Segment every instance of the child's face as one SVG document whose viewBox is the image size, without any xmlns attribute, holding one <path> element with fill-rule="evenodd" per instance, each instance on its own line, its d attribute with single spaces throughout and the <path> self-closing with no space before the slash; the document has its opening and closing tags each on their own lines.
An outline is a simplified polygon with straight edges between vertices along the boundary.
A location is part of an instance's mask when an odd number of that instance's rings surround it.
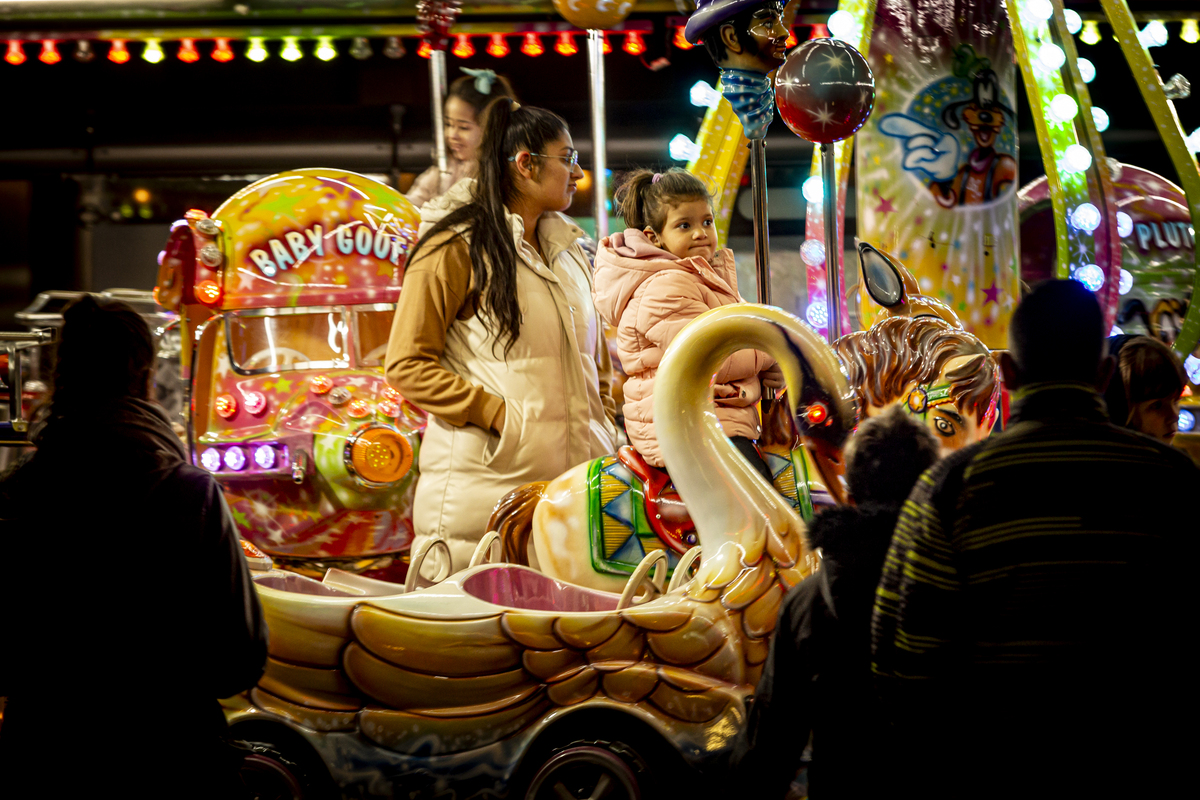
<svg viewBox="0 0 1200 800">
<path fill-rule="evenodd" d="M 478 125 L 473 107 L 468 103 L 457 97 L 451 97 L 446 100 L 444 112 L 447 145 L 455 158 L 465 161 L 477 159 L 477 150 L 482 137 L 482 128 Z"/>
<path fill-rule="evenodd" d="M 1133 405 L 1129 420 L 1129 426 L 1140 432 L 1162 440 L 1169 444 L 1177 432 L 1181 400 L 1180 396 L 1143 401 Z"/>
<path fill-rule="evenodd" d="M 698 256 L 711 260 L 717 248 L 717 238 L 712 210 L 707 200 L 698 199 L 685 202 L 669 207 L 662 233 L 658 234 L 648 227 L 644 231 L 652 244 L 666 250 L 678 258 Z"/>
</svg>

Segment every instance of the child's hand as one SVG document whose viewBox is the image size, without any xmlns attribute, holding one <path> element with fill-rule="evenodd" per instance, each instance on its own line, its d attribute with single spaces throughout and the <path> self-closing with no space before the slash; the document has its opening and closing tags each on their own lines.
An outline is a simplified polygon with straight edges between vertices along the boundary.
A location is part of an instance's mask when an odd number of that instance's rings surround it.
<svg viewBox="0 0 1200 800">
<path fill-rule="evenodd" d="M 759 374 L 760 381 L 763 387 L 774 389 L 781 389 L 785 387 L 785 381 L 783 373 L 778 364 L 773 364 Z"/>
</svg>

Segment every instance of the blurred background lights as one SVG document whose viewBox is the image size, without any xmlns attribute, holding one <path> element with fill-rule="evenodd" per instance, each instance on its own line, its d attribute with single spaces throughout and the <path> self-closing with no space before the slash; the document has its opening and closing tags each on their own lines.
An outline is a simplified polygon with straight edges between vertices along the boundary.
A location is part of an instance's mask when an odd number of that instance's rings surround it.
<svg viewBox="0 0 1200 800">
<path fill-rule="evenodd" d="M 120 39 L 112 40 L 107 58 L 113 63 L 122 64 L 127 63 L 130 59 L 130 54 L 127 49 L 125 41 Z"/>
<path fill-rule="evenodd" d="M 1115 336 L 1123 335 L 1125 331 L 1118 326 L 1114 324 L 1110 330 L 1109 335 L 1110 337 Z"/>
<path fill-rule="evenodd" d="M 1185 143 L 1191 153 L 1200 153 L 1200 128 L 1197 128 L 1190 133 L 1185 139 Z"/>
<path fill-rule="evenodd" d="M 1097 292 L 1103 287 L 1105 278 L 1103 272 L 1100 267 L 1094 264 L 1087 264 L 1078 268 L 1073 276 L 1077 280 L 1092 292 Z"/>
<path fill-rule="evenodd" d="M 1077 67 L 1084 82 L 1091 83 L 1094 79 L 1096 75 L 1096 69 L 1094 65 L 1089 59 L 1083 58 L 1077 59 Z"/>
<path fill-rule="evenodd" d="M 1200 41 L 1200 27 L 1196 19 L 1185 19 L 1182 24 L 1180 35 L 1181 40 L 1187 43 L 1195 43 Z"/>
<path fill-rule="evenodd" d="M 1070 171 L 1077 172 L 1081 172 L 1086 170 L 1092 165 L 1092 157 L 1090 151 L 1085 147 L 1079 144 L 1073 144 L 1068 146 L 1064 152 L 1063 160 Z"/>
<path fill-rule="evenodd" d="M 1118 211 L 1116 215 L 1117 229 L 1118 233 L 1121 238 L 1125 238 L 1133 233 L 1133 222 L 1130 215 L 1122 211 Z"/>
<path fill-rule="evenodd" d="M 355 37 L 352 41 L 349 51 L 350 55 L 357 60 L 365 60 L 371 58 L 373 52 L 369 40 L 365 37 Z"/>
<path fill-rule="evenodd" d="M 338 54 L 331 37 L 325 36 L 319 38 L 315 53 L 316 57 L 323 61 L 330 61 L 337 57 Z"/>
<path fill-rule="evenodd" d="M 1152 20 L 1143 28 L 1139 34 L 1139 39 L 1145 47 L 1161 47 L 1167 45 L 1169 38 L 1169 33 L 1164 23 L 1160 20 Z"/>
<path fill-rule="evenodd" d="M 160 63 L 165 57 L 159 40 L 155 39 L 148 39 L 145 43 L 142 55 L 143 59 L 148 62 L 154 64 Z"/>
<path fill-rule="evenodd" d="M 225 466 L 233 470 L 241 470 L 246 464 L 246 456 L 244 451 L 241 447 L 233 446 L 226 450 L 224 457 Z"/>
<path fill-rule="evenodd" d="M 1078 111 L 1078 103 L 1069 95 L 1060 93 L 1054 96 L 1050 102 L 1050 115 L 1056 120 L 1063 123 L 1069 122 L 1074 119 Z"/>
<path fill-rule="evenodd" d="M 1120 296 L 1126 295 L 1132 289 L 1134 278 L 1130 271 L 1122 268 L 1119 274 L 1119 282 L 1118 287 Z"/>
<path fill-rule="evenodd" d="M 722 98 L 721 94 L 704 80 L 699 80 L 690 88 L 689 95 L 691 104 L 698 107 L 716 108 Z"/>
<path fill-rule="evenodd" d="M 810 325 L 816 328 L 825 328 L 828 324 L 828 311 L 826 301 L 819 299 L 809 304 L 805 312 L 805 316 Z"/>
<path fill-rule="evenodd" d="M 1101 214 L 1097 207 L 1090 203 L 1082 203 L 1071 212 L 1071 222 L 1073 226 L 1083 231 L 1092 232 L 1098 228 L 1102 220 Z"/>
<path fill-rule="evenodd" d="M 832 37 L 838 39 L 845 41 L 851 41 L 855 36 L 858 26 L 853 15 L 844 10 L 839 10 L 831 14 L 827 22 L 827 27 Z"/>
<path fill-rule="evenodd" d="M 817 239 L 808 239 L 801 245 L 800 252 L 802 261 L 808 266 L 815 267 L 825 264 L 825 249 L 823 243 Z"/>
<path fill-rule="evenodd" d="M 1080 14 L 1072 9 L 1064 9 L 1064 15 L 1067 29 L 1070 34 L 1078 34 L 1083 26 L 1083 22 Z"/>
<path fill-rule="evenodd" d="M 679 161 L 690 161 L 696 159 L 699 155 L 699 146 L 684 134 L 678 133 L 669 141 L 669 152 L 671 159 Z"/>
<path fill-rule="evenodd" d="M 263 469 L 269 469 L 274 466 L 276 458 L 275 450 L 269 445 L 259 445 L 254 452 L 254 459 L 256 464 Z"/>
<path fill-rule="evenodd" d="M 263 37 L 250 37 L 249 44 L 245 57 L 254 62 L 259 63 L 263 62 L 268 56 L 268 52 L 265 46 Z"/>
<path fill-rule="evenodd" d="M 303 53 L 299 45 L 297 37 L 285 37 L 283 49 L 280 54 L 283 59 L 290 62 L 297 61 L 303 57 Z"/>
<path fill-rule="evenodd" d="M 1046 42 L 1039 47 L 1038 54 L 1038 59 L 1044 66 L 1051 70 L 1055 70 L 1060 69 L 1065 62 L 1065 55 L 1061 47 L 1051 42 Z"/>
<path fill-rule="evenodd" d="M 216 448 L 210 447 L 202 452 L 200 459 L 202 466 L 210 472 L 215 472 L 220 469 L 222 461 L 220 451 Z"/>
<path fill-rule="evenodd" d="M 1054 8 L 1051 0 L 1029 0 L 1025 5 L 1026 10 L 1035 18 L 1043 21 L 1051 19 L 1054 12 Z"/>
<path fill-rule="evenodd" d="M 1097 106 L 1092 106 L 1092 112 L 1093 122 L 1098 132 L 1103 132 L 1108 129 L 1110 122 L 1109 115 L 1101 108 Z"/>
<path fill-rule="evenodd" d="M 211 56 L 212 59 L 221 63 L 226 63 L 234 59 L 235 55 L 230 46 L 228 38 L 217 38 Z"/>
<path fill-rule="evenodd" d="M 802 185 L 802 193 L 807 202 L 812 203 L 822 203 L 824 193 L 822 180 L 820 176 L 814 175 L 806 179 Z"/>
<path fill-rule="evenodd" d="M 1190 382 L 1194 385 L 1200 384 L 1200 359 L 1193 354 L 1187 356 L 1184 360 L 1184 368 L 1188 375 Z"/>
<path fill-rule="evenodd" d="M 1080 38 L 1083 43 L 1090 45 L 1098 44 L 1102 38 L 1100 33 L 1098 23 L 1093 20 L 1084 22 L 1082 32 Z"/>
<path fill-rule="evenodd" d="M 1179 432 L 1186 433 L 1192 432 L 1195 427 L 1195 416 L 1190 410 L 1184 409 L 1180 411 L 1177 425 Z"/>
</svg>

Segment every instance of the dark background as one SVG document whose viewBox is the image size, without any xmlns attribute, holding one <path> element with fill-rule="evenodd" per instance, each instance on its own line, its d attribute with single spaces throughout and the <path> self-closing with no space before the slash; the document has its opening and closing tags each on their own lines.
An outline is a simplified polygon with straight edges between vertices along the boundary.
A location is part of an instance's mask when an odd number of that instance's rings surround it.
<svg viewBox="0 0 1200 800">
<path fill-rule="evenodd" d="M 248 181 L 285 169 L 308 166 L 344 167 L 392 181 L 402 189 L 430 163 L 431 133 L 427 62 L 415 55 L 417 40 L 405 38 L 408 55 L 396 61 L 382 56 L 383 39 L 373 38 L 374 57 L 361 62 L 348 56 L 348 40 L 338 40 L 339 58 L 327 63 L 314 58 L 312 42 L 304 42 L 305 58 L 291 64 L 278 57 L 280 42 L 267 42 L 273 55 L 262 64 L 244 59 L 245 42 L 232 42 L 236 60 L 224 65 L 208 58 L 211 42 L 198 43 L 203 59 L 192 65 L 176 60 L 176 44 L 164 41 L 165 61 L 153 65 L 141 60 L 141 44 L 130 44 L 132 59 L 122 66 L 108 62 L 104 43 L 91 63 L 76 63 L 73 43 L 63 42 L 59 65 L 41 64 L 37 44 L 25 44 L 26 62 L 19 66 L 0 63 L 0 327 L 12 327 L 12 316 L 43 289 L 152 288 L 155 256 L 165 240 L 169 223 L 192 206 L 210 211 Z M 630 19 L 652 21 L 655 30 L 644 37 L 649 51 L 640 59 L 621 52 L 619 37 L 606 61 L 609 169 L 671 164 L 666 143 L 678 132 L 694 137 L 704 112 L 688 103 L 688 89 L 699 78 L 715 83 L 715 69 L 701 48 L 683 52 L 670 44 L 673 4 L 641 2 Z M 1108 156 L 1178 179 L 1109 26 L 1101 23 L 1102 43 L 1090 47 L 1075 40 L 1080 55 L 1094 61 L 1099 75 L 1090 87 L 1093 102 L 1108 111 L 1113 123 L 1103 136 Z M 462 66 L 490 67 L 510 77 L 522 101 L 554 109 L 567 118 L 588 167 L 591 147 L 585 42 L 578 37 L 579 54 L 567 57 L 553 53 L 551 37 L 542 37 L 548 51 L 537 59 L 522 55 L 513 36 L 511 55 L 499 60 L 483 53 L 484 39 L 474 39 L 479 54 L 466 60 L 447 55 L 451 80 Z M 807 175 L 812 149 L 776 121 L 768 140 L 770 186 L 797 188 Z M 0 33 L 34 40 L 41 29 L 199 25 L 175 12 L 168 23 L 136 19 L 114 23 L 20 20 L 0 1 Z M 1179 22 L 1169 22 L 1170 44 L 1150 50 L 1164 79 L 1178 72 L 1194 80 L 1200 45 L 1181 42 Z M 1018 86 L 1021 184 L 1044 174 L 1023 86 Z M 1200 11 L 1200 3 L 1140 0 L 1131 6 L 1137 15 Z M 1200 125 L 1200 107 L 1196 98 L 1175 102 L 1185 133 Z M 802 20 L 836 11 L 836 2 L 805 0 L 794 4 Z M 803 220 L 773 219 L 770 231 L 786 240 L 802 232 Z M 496 20 L 561 21 L 545 2 L 546 13 L 495 15 Z M 269 3 L 263 26 L 287 25 L 286 5 Z M 750 221 L 736 210 L 730 237 L 749 236 Z M 408 13 L 372 17 L 372 22 L 412 22 L 411 3 Z M 571 212 L 590 218 L 589 198 L 580 196 Z M 1066 3 L 1085 15 L 1099 11 L 1099 3 Z M 344 23 L 351 11 L 325 12 Z M 810 26 L 797 24 L 797 35 L 807 38 Z M 302 22 L 312 24 L 314 11 L 305 10 Z M 487 21 L 486 16 L 464 15 L 472 22 Z M 854 236 L 851 206 L 847 236 Z"/>
</svg>

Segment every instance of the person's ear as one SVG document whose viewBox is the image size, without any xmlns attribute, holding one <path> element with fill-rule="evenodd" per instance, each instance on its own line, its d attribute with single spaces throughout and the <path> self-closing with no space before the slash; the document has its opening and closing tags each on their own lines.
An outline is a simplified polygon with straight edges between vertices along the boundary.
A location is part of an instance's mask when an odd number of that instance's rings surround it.
<svg viewBox="0 0 1200 800">
<path fill-rule="evenodd" d="M 520 176 L 533 180 L 535 178 L 533 156 L 527 151 L 520 151 L 517 155 L 514 163 Z"/>
<path fill-rule="evenodd" d="M 643 231 L 650 243 L 655 246 L 662 246 L 658 236 L 650 226 L 646 226 Z"/>
<path fill-rule="evenodd" d="M 1104 394 L 1107 389 L 1116 369 L 1116 359 L 1111 355 L 1105 357 L 1100 363 L 1097 373 L 1095 387 L 1100 394 Z"/>
<path fill-rule="evenodd" d="M 734 25 L 730 23 L 721 25 L 719 35 L 721 41 L 729 53 L 742 54 L 743 50 L 737 31 Z"/>
<path fill-rule="evenodd" d="M 998 360 L 1005 388 L 1010 392 L 1014 392 L 1021 388 L 1022 382 L 1018 366 L 1010 351 L 1000 351 Z"/>
</svg>

